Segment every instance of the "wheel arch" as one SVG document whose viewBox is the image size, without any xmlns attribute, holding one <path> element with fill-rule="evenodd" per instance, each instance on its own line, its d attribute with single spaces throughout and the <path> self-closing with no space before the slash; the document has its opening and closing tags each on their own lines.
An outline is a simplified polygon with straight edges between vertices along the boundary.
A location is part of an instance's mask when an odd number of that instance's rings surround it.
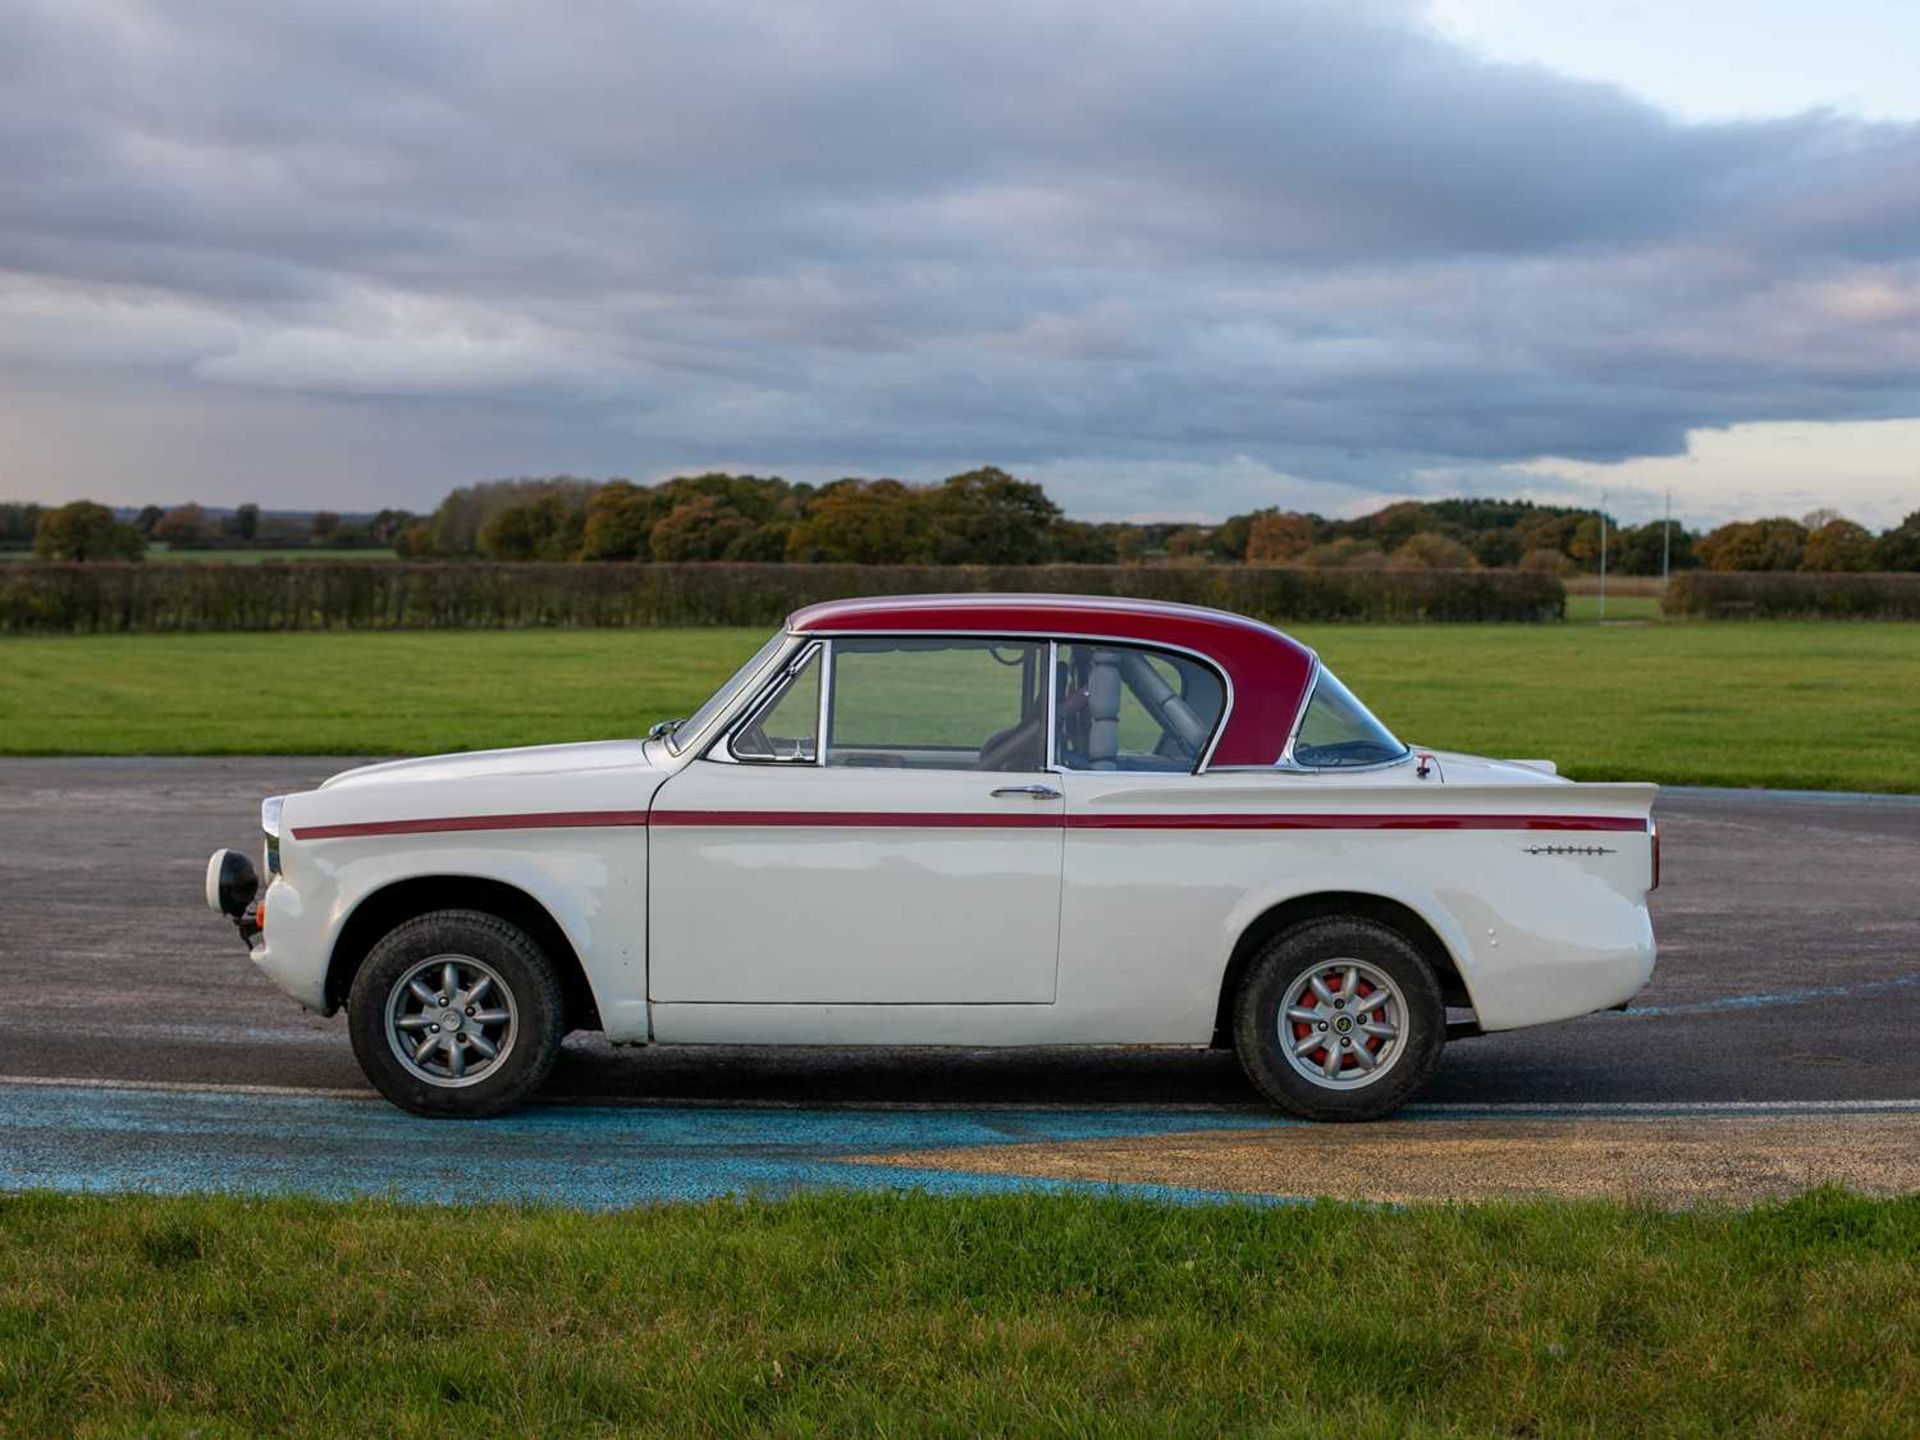
<svg viewBox="0 0 1920 1440">
<path fill-rule="evenodd" d="M 1250 962 L 1271 939 L 1296 926 L 1315 919 L 1334 916 L 1372 920 L 1396 931 L 1416 947 L 1434 970 L 1447 1006 L 1470 1007 L 1473 1003 L 1458 964 L 1437 929 L 1414 908 L 1403 901 L 1367 892 L 1328 890 L 1294 896 L 1273 905 L 1254 918 L 1241 932 L 1224 971 L 1218 1000 L 1212 1042 L 1213 1048 L 1232 1048 L 1232 1008 L 1240 980 Z"/>
<path fill-rule="evenodd" d="M 329 955 L 324 990 L 327 1014 L 343 1005 L 358 970 L 379 939 L 400 924 L 419 915 L 446 909 L 470 909 L 493 915 L 525 930 L 554 965 L 565 997 L 569 1029 L 601 1029 L 598 1003 L 577 949 L 547 907 L 522 888 L 502 880 L 474 875 L 440 874 L 397 879 L 370 892 L 357 903 L 339 929 Z"/>
</svg>

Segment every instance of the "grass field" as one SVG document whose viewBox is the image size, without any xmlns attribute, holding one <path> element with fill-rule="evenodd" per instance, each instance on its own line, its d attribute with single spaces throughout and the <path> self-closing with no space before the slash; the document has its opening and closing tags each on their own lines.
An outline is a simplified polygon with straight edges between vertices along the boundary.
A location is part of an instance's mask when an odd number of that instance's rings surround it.
<svg viewBox="0 0 1920 1440">
<path fill-rule="evenodd" d="M 1669 782 L 1920 792 L 1920 625 L 1812 623 L 1301 628 L 1298 633 L 1404 738 L 1418 744 L 1505 756 L 1553 758 L 1577 779 L 1643 778 Z M 657 719 L 687 713 L 765 637 L 759 630 L 637 630 L 7 638 L 0 641 L 0 753 L 278 753 L 399 754 L 636 735 Z"/>
<path fill-rule="evenodd" d="M 1663 1214 L 1614 1206 L 1186 1208 L 1082 1197 L 819 1196 L 594 1215 L 509 1209 L 421 1209 L 284 1200 L 27 1197 L 0 1198 L 0 1432 L 15 1437 L 112 1434 L 301 1435 L 901 1434 L 1912 1435 L 1920 1421 L 1920 1198 L 1880 1201 L 1818 1193 L 1753 1211 Z"/>
</svg>

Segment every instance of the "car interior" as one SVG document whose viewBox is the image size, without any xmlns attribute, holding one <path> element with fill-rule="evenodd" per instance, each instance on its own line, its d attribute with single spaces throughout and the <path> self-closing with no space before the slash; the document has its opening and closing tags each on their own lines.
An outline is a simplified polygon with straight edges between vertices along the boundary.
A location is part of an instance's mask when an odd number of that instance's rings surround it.
<svg viewBox="0 0 1920 1440">
<path fill-rule="evenodd" d="M 833 646 L 825 764 L 842 767 L 1037 772 L 1047 765 L 1047 646 L 1040 642 L 943 639 L 849 639 Z M 1182 773 L 1195 769 L 1223 709 L 1224 687 L 1212 669 L 1184 657 L 1132 646 L 1068 643 L 1060 646 L 1053 676 L 1059 764 L 1070 770 Z M 815 651 L 734 735 L 730 752 L 738 760 L 813 763 L 817 753 L 821 652 Z"/>
</svg>

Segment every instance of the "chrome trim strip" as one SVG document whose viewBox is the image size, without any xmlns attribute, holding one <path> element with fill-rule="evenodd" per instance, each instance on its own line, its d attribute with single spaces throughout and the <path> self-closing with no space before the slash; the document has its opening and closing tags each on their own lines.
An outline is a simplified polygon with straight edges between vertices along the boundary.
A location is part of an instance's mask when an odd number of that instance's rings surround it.
<svg viewBox="0 0 1920 1440">
<path fill-rule="evenodd" d="M 797 648 L 807 643 L 806 637 L 784 632 L 787 644 L 774 650 L 763 665 L 741 687 L 740 695 L 744 697 L 758 696 L 766 675 L 780 673 Z M 712 743 L 703 742 L 701 732 L 677 733 L 665 737 L 665 747 L 673 757 L 711 758 Z M 727 733 L 741 712 L 738 703 L 733 710 L 717 714 L 708 724 L 705 732 L 714 736 L 716 741 Z"/>
<path fill-rule="evenodd" d="M 1389 760 L 1354 766 L 1312 767 L 1298 763 L 1294 758 L 1295 747 L 1307 713 L 1310 708 L 1325 669 L 1316 652 L 1311 652 L 1313 661 L 1309 682 L 1303 691 L 1303 698 L 1280 758 L 1274 762 L 1273 768 L 1291 774 L 1358 774 L 1384 770 L 1407 763 L 1415 757 L 1416 751 L 1402 740 L 1403 754 Z"/>
<path fill-rule="evenodd" d="M 776 675 L 761 688 L 752 701 L 721 733 L 703 757 L 731 764 L 752 765 L 792 765 L 804 762 L 773 757 L 741 757 L 734 752 L 733 743 L 739 734 L 782 698 L 791 682 L 799 676 L 813 659 L 825 651 L 826 641 L 813 641 L 789 658 Z M 816 760 L 806 763 L 818 765 L 824 750 L 824 739 L 816 735 Z M 824 671 L 821 678 L 823 697 L 827 682 Z"/>
<path fill-rule="evenodd" d="M 834 654 L 832 638 L 819 641 L 822 667 L 817 721 L 816 756 L 815 763 L 818 768 L 825 768 L 830 743 L 831 707 Z"/>
<path fill-rule="evenodd" d="M 1051 637 L 1046 641 L 1045 703 L 1046 727 L 1047 735 L 1042 767 L 1049 773 L 1061 774 L 1058 756 L 1057 715 L 1057 695 L 1059 676 L 1059 641 Z"/>
</svg>

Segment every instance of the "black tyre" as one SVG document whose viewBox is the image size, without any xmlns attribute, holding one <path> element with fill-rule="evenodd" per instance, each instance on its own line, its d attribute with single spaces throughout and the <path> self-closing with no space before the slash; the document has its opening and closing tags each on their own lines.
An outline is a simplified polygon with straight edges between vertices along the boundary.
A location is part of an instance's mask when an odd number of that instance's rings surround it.
<svg viewBox="0 0 1920 1440">
<path fill-rule="evenodd" d="M 347 1002 L 350 1038 L 363 1071 L 385 1098 L 413 1113 L 436 1117 L 477 1118 L 504 1114 L 544 1082 L 555 1061 L 566 1026 L 563 992 L 551 963 L 527 933 L 493 915 L 471 910 L 442 910 L 416 917 L 394 928 L 372 948 L 354 979 Z"/>
<path fill-rule="evenodd" d="M 1424 1085 L 1438 1062 L 1445 1036 L 1445 1005 L 1437 980 L 1417 948 L 1390 926 L 1361 918 L 1325 917 L 1295 926 L 1269 942 L 1243 973 L 1233 1011 L 1235 1047 L 1246 1073 L 1266 1098 L 1288 1113 L 1318 1121 L 1368 1121 L 1392 1113 Z"/>
</svg>

